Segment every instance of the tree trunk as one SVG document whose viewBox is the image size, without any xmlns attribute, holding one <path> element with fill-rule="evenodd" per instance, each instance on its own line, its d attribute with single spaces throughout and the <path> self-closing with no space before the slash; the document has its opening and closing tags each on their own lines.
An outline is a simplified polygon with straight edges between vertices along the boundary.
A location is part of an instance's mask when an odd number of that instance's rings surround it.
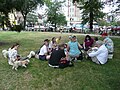
<svg viewBox="0 0 120 90">
<path fill-rule="evenodd" d="M 57 31 L 56 22 L 55 24 L 55 33 Z"/>
<path fill-rule="evenodd" d="M 90 32 L 93 32 L 93 12 L 90 12 L 90 17 L 88 18 L 90 18 L 89 22 L 90 28 L 89 26 Z"/>
<path fill-rule="evenodd" d="M 28 15 L 23 15 L 24 20 L 23 27 L 24 31 L 25 30 L 26 22 L 26 16 Z"/>
<path fill-rule="evenodd" d="M 3 19 L 2 24 L 2 29 L 5 30 L 4 25 L 5 24 Z"/>
</svg>

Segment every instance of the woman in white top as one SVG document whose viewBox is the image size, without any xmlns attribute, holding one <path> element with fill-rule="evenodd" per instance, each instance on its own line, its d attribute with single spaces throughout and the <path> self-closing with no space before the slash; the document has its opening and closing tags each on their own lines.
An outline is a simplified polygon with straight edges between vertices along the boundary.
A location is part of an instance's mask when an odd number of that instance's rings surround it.
<svg viewBox="0 0 120 90">
<path fill-rule="evenodd" d="M 19 44 L 17 43 L 14 45 L 10 48 L 9 47 L 8 54 L 8 61 L 9 65 L 13 65 L 13 63 L 17 58 L 18 54 L 17 49 L 18 51 Z"/>
<path fill-rule="evenodd" d="M 56 41 L 56 38 L 54 36 L 49 44 L 49 48 L 51 51 L 54 50 L 58 49 Z"/>
<path fill-rule="evenodd" d="M 97 45 L 98 49 L 97 51 L 93 51 L 87 54 L 91 57 L 91 58 L 93 62 L 94 62 L 98 64 L 105 64 L 107 62 L 108 56 L 108 50 L 101 40 L 99 40 L 96 42 L 96 47 Z"/>
<path fill-rule="evenodd" d="M 49 51 L 49 41 L 50 40 L 46 39 L 44 40 L 44 44 L 41 48 L 38 54 L 35 55 L 35 57 L 41 60 L 48 60 L 50 57 L 50 55 L 48 55 Z"/>
</svg>

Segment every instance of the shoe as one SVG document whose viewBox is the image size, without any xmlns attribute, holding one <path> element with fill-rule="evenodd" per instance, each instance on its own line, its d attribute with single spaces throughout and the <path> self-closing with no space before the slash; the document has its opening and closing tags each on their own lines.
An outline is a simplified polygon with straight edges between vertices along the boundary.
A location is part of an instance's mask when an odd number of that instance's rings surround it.
<svg viewBox="0 0 120 90">
<path fill-rule="evenodd" d="M 77 58 L 74 58 L 74 62 L 78 61 L 77 60 Z"/>
<path fill-rule="evenodd" d="M 71 58 L 70 61 L 74 61 L 75 59 L 76 58 Z"/>
</svg>

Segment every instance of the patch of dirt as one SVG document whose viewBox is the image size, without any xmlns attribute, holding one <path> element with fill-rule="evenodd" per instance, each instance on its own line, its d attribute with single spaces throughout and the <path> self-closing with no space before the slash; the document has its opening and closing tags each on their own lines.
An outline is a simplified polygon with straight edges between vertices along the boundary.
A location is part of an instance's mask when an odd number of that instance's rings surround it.
<svg viewBox="0 0 120 90">
<path fill-rule="evenodd" d="M 9 44 L 8 42 L 0 42 L 0 46 L 3 46 Z"/>
</svg>

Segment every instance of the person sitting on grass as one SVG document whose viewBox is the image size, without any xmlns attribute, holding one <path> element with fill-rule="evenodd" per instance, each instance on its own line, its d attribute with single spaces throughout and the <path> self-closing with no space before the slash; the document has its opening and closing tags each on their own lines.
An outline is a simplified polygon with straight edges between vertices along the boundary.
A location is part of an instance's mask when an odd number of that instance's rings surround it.
<svg viewBox="0 0 120 90">
<path fill-rule="evenodd" d="M 58 50 L 54 50 L 51 54 L 49 61 L 48 61 L 49 64 L 48 64 L 50 67 L 59 67 L 59 68 L 63 68 L 68 66 L 70 66 L 70 62 L 69 61 L 68 62 L 64 51 L 64 44 L 61 44 L 58 46 Z M 62 60 L 63 60 L 63 61 Z M 61 63 L 62 62 L 62 63 Z M 72 64 L 72 63 L 71 64 Z"/>
<path fill-rule="evenodd" d="M 60 44 L 61 40 L 61 36 L 60 35 L 57 39 L 56 37 L 56 44 Z"/>
<path fill-rule="evenodd" d="M 103 41 L 108 50 L 108 58 L 111 59 L 113 58 L 114 46 L 114 42 L 113 44 L 112 38 L 111 40 L 107 33 L 103 33 L 102 36 L 104 39 Z"/>
<path fill-rule="evenodd" d="M 96 49 L 95 51 L 96 48 L 95 48 L 91 51 L 89 51 L 87 52 L 89 56 L 90 58 L 91 56 L 92 61 L 96 63 L 97 64 L 105 64 L 107 62 L 108 56 L 108 51 L 106 47 L 103 43 L 103 41 L 99 40 L 96 42 L 97 51 Z"/>
<path fill-rule="evenodd" d="M 39 52 L 35 54 L 35 58 L 42 60 L 48 60 L 50 58 L 49 51 L 49 41 L 50 40 L 46 39 L 45 38 L 43 46 L 40 48 Z M 33 53 L 33 55 L 34 55 L 34 54 Z M 29 55 L 28 56 L 29 58 Z M 30 55 L 30 57 L 31 57 L 31 56 Z"/>
<path fill-rule="evenodd" d="M 93 46 L 94 40 L 88 35 L 87 34 L 83 43 L 84 50 L 87 51 Z"/>
<path fill-rule="evenodd" d="M 17 42 L 16 44 L 14 44 L 10 49 L 9 47 L 8 54 L 8 63 L 9 65 L 13 65 L 13 63 L 17 58 L 18 54 L 18 50 L 17 52 L 19 45 Z"/>
<path fill-rule="evenodd" d="M 57 47 L 56 38 L 54 36 L 49 44 L 49 49 L 52 51 L 56 49 L 57 49 Z"/>
<path fill-rule="evenodd" d="M 69 41 L 67 46 L 68 56 L 70 61 L 73 59 L 78 60 L 76 59 L 81 60 L 82 60 L 82 52 L 79 50 L 83 48 L 77 41 L 77 40 L 76 36 L 71 36 L 71 41 Z"/>
</svg>

